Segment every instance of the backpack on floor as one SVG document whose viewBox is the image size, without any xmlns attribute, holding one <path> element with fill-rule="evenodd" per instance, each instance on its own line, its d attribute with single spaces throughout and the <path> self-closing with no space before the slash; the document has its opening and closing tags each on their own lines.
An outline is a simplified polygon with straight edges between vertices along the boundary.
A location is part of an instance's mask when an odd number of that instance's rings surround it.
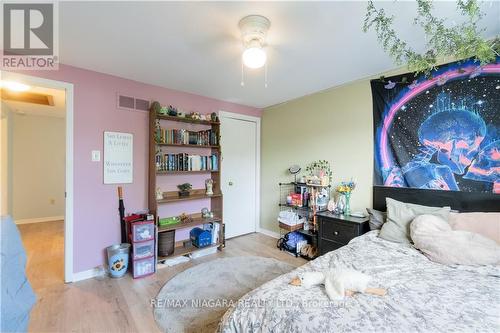
<svg viewBox="0 0 500 333">
<path fill-rule="evenodd" d="M 294 231 L 286 234 L 277 241 L 277 247 L 281 250 L 285 250 L 291 252 L 296 253 L 297 243 L 301 241 L 305 240 L 305 236 L 298 232 Z"/>
</svg>

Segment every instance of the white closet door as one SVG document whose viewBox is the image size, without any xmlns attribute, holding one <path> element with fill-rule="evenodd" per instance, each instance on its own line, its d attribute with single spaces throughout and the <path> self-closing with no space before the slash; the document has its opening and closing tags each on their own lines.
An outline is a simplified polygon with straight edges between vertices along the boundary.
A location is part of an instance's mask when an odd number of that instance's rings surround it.
<svg viewBox="0 0 500 333">
<path fill-rule="evenodd" d="M 222 155 L 223 159 L 222 163 L 221 186 L 223 193 L 223 216 L 226 227 L 226 238 L 229 238 L 245 234 L 251 233 L 256 231 L 255 221 L 257 212 L 256 197 L 256 192 L 257 172 L 256 167 L 257 155 L 257 125 L 255 122 L 233 118 L 226 116 L 221 116 L 221 135 Z"/>
</svg>

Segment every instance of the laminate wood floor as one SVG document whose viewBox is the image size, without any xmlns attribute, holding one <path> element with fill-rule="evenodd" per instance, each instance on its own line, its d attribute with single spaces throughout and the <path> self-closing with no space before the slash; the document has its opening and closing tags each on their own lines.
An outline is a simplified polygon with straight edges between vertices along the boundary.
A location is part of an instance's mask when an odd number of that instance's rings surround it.
<svg viewBox="0 0 500 333">
<path fill-rule="evenodd" d="M 296 258 L 276 248 L 276 239 L 257 233 L 242 236 L 228 240 L 224 250 L 180 265 L 160 269 L 156 274 L 142 279 L 134 280 L 128 275 L 121 279 L 95 278 L 69 284 L 63 284 L 62 244 L 61 242 L 62 226 L 53 227 L 60 232 L 51 238 L 40 225 L 40 236 L 36 237 L 32 231 L 26 232 L 27 226 L 20 226 L 22 234 L 30 235 L 22 238 L 28 254 L 28 275 L 37 295 L 37 302 L 32 311 L 29 328 L 29 332 L 159 332 L 153 317 L 153 311 L 150 300 L 155 297 L 161 288 L 170 278 L 192 266 L 218 258 L 251 255 L 275 258 L 297 266 L 304 264 L 305 260 L 301 258 Z M 54 249 L 61 245 L 61 250 Z M 38 230 L 38 225 L 32 228 Z"/>
<path fill-rule="evenodd" d="M 18 225 L 27 256 L 27 266 L 26 273 L 32 287 L 36 291 L 52 286 L 57 286 L 64 283 L 64 220 L 39 223 L 34 223 Z"/>
</svg>

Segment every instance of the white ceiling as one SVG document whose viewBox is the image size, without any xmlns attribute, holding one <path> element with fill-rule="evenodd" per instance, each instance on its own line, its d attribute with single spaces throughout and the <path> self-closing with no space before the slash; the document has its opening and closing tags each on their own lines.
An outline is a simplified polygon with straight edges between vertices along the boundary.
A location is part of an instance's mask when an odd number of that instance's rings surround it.
<svg viewBox="0 0 500 333">
<path fill-rule="evenodd" d="M 53 98 L 54 104 L 53 106 L 22 102 L 2 99 L 2 103 L 6 103 L 4 104 L 7 105 L 8 109 L 18 114 L 23 115 L 45 116 L 62 118 L 65 117 L 66 110 L 65 103 L 65 91 L 63 90 L 48 88 L 43 87 L 31 86 L 29 92 L 47 95 L 51 95 Z"/>
<path fill-rule="evenodd" d="M 391 69 L 395 66 L 382 50 L 372 32 L 366 34 L 361 31 L 366 5 L 366 1 L 334 2 L 121 2 L 60 2 L 60 58 L 62 63 L 119 76 L 139 81 L 251 106 L 266 107 Z M 240 87 L 242 47 L 237 23 L 242 17 L 251 14 L 261 14 L 272 20 L 268 38 L 268 88 L 264 88 L 264 70 L 246 70 L 245 87 Z M 386 2 L 378 4 L 397 16 L 396 27 L 404 38 L 421 48 L 424 42 L 423 34 L 411 25 L 416 6 L 414 2 Z M 488 1 L 482 4 L 488 14 L 479 24 L 487 29 L 485 35 L 489 37 L 500 34 L 500 2 Z M 437 2 L 435 13 L 447 17 L 450 23 L 459 19 L 454 2 Z"/>
</svg>

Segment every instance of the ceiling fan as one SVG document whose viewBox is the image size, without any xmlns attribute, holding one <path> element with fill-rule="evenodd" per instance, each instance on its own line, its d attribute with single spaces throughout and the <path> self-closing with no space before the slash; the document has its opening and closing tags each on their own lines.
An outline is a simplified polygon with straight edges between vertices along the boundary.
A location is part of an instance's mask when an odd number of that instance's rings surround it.
<svg viewBox="0 0 500 333">
<path fill-rule="evenodd" d="M 248 15 L 241 19 L 238 25 L 241 32 L 244 49 L 242 56 L 241 79 L 241 86 L 244 86 L 244 66 L 251 69 L 256 69 L 264 67 L 265 71 L 265 87 L 267 87 L 267 55 L 265 50 L 267 33 L 271 25 L 270 20 L 263 16 L 259 15 Z"/>
</svg>

